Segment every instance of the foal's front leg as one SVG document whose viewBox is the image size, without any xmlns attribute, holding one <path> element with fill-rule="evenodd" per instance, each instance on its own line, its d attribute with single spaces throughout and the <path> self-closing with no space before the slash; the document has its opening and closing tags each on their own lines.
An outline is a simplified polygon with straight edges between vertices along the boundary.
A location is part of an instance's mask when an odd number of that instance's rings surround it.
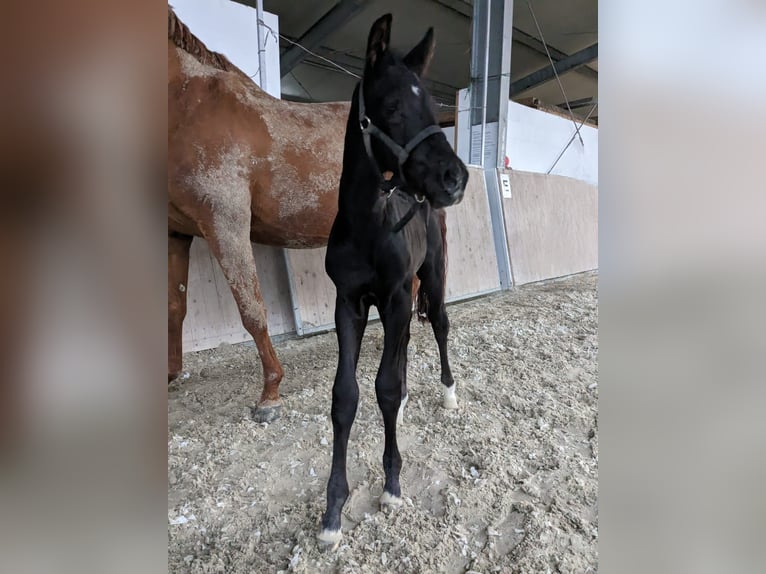
<svg viewBox="0 0 766 574">
<path fill-rule="evenodd" d="M 341 540 L 341 513 L 349 493 L 346 471 L 347 447 L 350 431 L 357 411 L 359 393 L 356 372 L 362 338 L 366 326 L 369 307 L 357 299 L 352 300 L 338 296 L 336 303 L 335 319 L 339 350 L 339 361 L 333 388 L 331 414 L 334 436 L 332 466 L 327 488 L 327 508 L 322 521 L 322 530 L 317 537 L 321 545 L 335 548 Z"/>
<path fill-rule="evenodd" d="M 409 286 L 394 294 L 386 307 L 381 310 L 381 317 L 384 328 L 384 349 L 380 367 L 376 380 L 376 396 L 384 419 L 385 444 L 383 458 L 383 464 L 385 475 L 385 485 L 380 501 L 382 507 L 396 507 L 402 505 L 399 478 L 401 467 L 401 457 L 397 446 L 396 433 L 397 416 L 402 400 L 402 387 L 406 373 L 407 350 L 410 334 L 411 300 Z"/>
</svg>

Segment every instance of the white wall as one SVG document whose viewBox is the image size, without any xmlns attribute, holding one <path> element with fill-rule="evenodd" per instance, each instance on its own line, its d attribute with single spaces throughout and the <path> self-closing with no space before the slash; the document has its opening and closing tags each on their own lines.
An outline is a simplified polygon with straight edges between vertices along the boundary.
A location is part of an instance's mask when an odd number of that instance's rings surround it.
<svg viewBox="0 0 766 574">
<path fill-rule="evenodd" d="M 572 121 L 566 118 L 510 101 L 508 111 L 508 121 L 506 137 L 506 153 L 509 163 L 509 167 L 515 170 L 546 174 L 575 131 Z M 598 186 L 598 129 L 590 126 L 584 126 L 580 129 L 583 139 L 583 144 L 576 138 L 552 170 L 551 174 L 568 176 Z M 478 160 L 478 151 L 470 149 L 471 138 L 470 127 L 470 96 L 468 88 L 459 91 L 458 117 L 457 153 L 467 164 L 470 159 Z M 480 146 L 480 126 L 474 126 L 475 137 L 473 143 Z M 485 161 L 494 161 L 494 149 L 488 149 L 485 153 Z"/>
<path fill-rule="evenodd" d="M 454 139 L 455 135 L 455 128 L 453 127 L 443 127 L 442 130 L 451 146 L 452 146 L 453 150 L 457 148 L 455 148 L 455 143 Z"/>
<path fill-rule="evenodd" d="M 506 153 L 511 169 L 539 173 L 547 173 L 576 130 L 571 120 L 510 101 L 509 112 L 506 145 Z M 575 178 L 598 186 L 598 129 L 585 125 L 580 130 L 583 139 L 583 143 L 576 137 L 551 173 Z"/>
<path fill-rule="evenodd" d="M 229 0 L 171 0 L 170 4 L 180 18 L 198 38 L 202 40 L 209 49 L 223 54 L 240 69 L 252 77 L 255 83 L 260 85 L 257 37 L 257 15 L 255 9 Z M 266 36 L 266 85 L 264 89 L 273 96 L 280 98 L 280 80 L 278 31 L 278 19 L 276 15 L 264 11 L 264 23 L 275 32 L 271 32 L 266 28 L 262 28 Z"/>
</svg>

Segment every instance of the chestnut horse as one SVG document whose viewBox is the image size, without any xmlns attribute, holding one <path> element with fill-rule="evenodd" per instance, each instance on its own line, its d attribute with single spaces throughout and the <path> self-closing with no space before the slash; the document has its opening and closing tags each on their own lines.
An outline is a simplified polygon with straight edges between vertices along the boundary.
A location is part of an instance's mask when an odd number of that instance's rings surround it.
<svg viewBox="0 0 766 574">
<path fill-rule="evenodd" d="M 348 103 L 325 103 L 307 104 L 282 101 L 267 94 L 223 55 L 209 50 L 168 7 L 168 380 L 174 379 L 182 370 L 182 326 L 186 311 L 189 253 L 193 236 L 204 237 L 230 284 L 245 329 L 253 336 L 263 367 L 264 386 L 255 414 L 257 421 L 268 421 L 278 417 L 281 404 L 277 390 L 284 374 L 270 340 L 251 242 L 290 248 L 313 248 L 325 246 L 338 208 L 338 186 L 341 174 Z M 438 214 L 442 234 L 447 234 L 444 212 Z M 413 296 L 417 291 L 417 281 L 413 286 Z"/>
<path fill-rule="evenodd" d="M 182 324 L 185 316 L 190 245 L 194 236 L 204 237 L 230 284 L 245 329 L 252 335 L 262 362 L 264 385 L 255 415 L 260 421 L 278 417 L 280 404 L 278 387 L 284 374 L 270 340 L 251 242 L 280 247 L 309 248 L 325 246 L 336 212 L 346 118 L 350 106 L 346 103 L 304 104 L 287 102 L 271 97 L 224 56 L 210 51 L 168 7 L 168 341 L 169 381 L 176 377 L 182 369 Z"/>
</svg>

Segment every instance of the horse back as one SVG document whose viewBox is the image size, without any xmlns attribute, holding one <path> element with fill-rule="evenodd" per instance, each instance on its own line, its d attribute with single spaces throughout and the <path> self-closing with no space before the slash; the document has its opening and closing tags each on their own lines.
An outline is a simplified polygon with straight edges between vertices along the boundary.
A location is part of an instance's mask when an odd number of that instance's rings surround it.
<svg viewBox="0 0 766 574">
<path fill-rule="evenodd" d="M 173 216 L 169 223 L 191 227 L 205 211 L 247 208 L 251 214 L 251 238 L 259 243 L 291 247 L 312 247 L 325 245 L 337 208 L 337 191 L 341 170 L 345 126 L 348 104 L 298 104 L 275 99 L 259 88 L 239 70 L 222 70 L 203 62 L 169 42 L 168 177 L 169 210 Z"/>
</svg>

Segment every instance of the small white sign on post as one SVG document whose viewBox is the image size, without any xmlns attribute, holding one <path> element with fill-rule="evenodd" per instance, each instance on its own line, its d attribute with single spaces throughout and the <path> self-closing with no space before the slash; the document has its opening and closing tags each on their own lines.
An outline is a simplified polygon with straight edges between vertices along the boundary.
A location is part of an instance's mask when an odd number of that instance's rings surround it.
<svg viewBox="0 0 766 574">
<path fill-rule="evenodd" d="M 511 199 L 512 197 L 511 191 L 510 178 L 508 174 L 500 173 L 500 178 L 502 193 L 503 198 Z"/>
</svg>

